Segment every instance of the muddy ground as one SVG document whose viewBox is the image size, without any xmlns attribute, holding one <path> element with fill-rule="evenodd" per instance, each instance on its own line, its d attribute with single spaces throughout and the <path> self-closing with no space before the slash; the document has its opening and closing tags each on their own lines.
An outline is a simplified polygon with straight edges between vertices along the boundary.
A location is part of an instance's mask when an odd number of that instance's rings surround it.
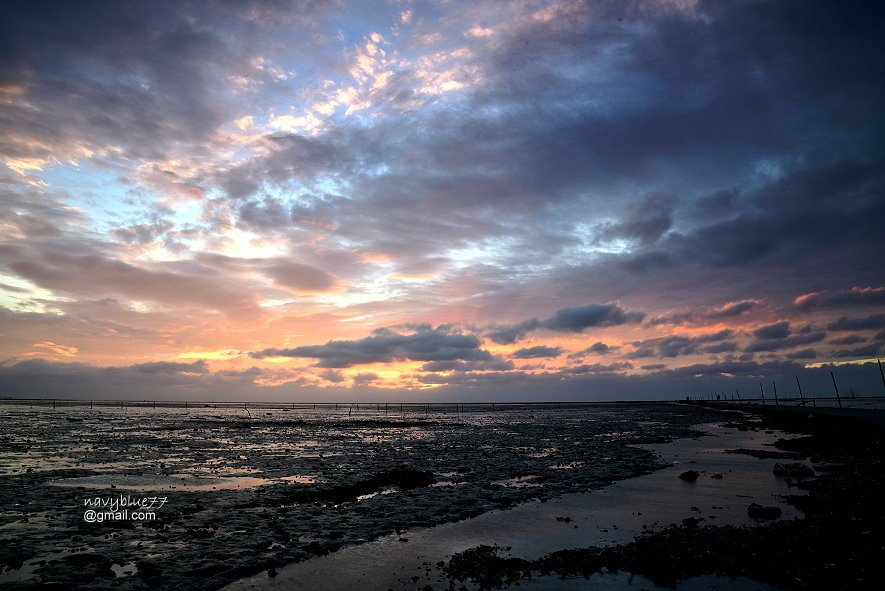
<svg viewBox="0 0 885 591">
<path fill-rule="evenodd" d="M 133 589 L 216 589 L 236 579 L 262 571 L 273 574 L 280 566 L 393 532 L 457 520 L 532 499 L 545 499 L 649 472 L 658 467 L 652 453 L 629 446 L 692 436 L 691 425 L 724 419 L 719 411 L 681 405 L 651 404 L 608 404 L 581 408 L 506 411 L 441 415 L 363 416 L 199 410 L 2 408 L 0 425 L 0 589 L 48 588 Z M 156 520 L 85 521 L 86 500 L 122 496 L 166 498 L 165 505 L 152 509 Z"/>
</svg>

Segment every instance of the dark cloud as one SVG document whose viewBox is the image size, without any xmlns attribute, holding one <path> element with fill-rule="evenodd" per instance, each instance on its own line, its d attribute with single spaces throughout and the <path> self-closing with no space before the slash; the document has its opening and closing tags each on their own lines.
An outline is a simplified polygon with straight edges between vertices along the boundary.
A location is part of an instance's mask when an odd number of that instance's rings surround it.
<svg viewBox="0 0 885 591">
<path fill-rule="evenodd" d="M 885 307 L 885 287 L 854 287 L 848 290 L 838 290 L 809 293 L 796 298 L 795 303 L 800 310 L 806 311 L 816 308 L 852 308 L 870 306 Z"/>
<path fill-rule="evenodd" d="M 818 352 L 814 349 L 808 348 L 791 352 L 786 355 L 786 358 L 791 360 L 798 359 L 804 360 L 815 359 L 818 357 Z"/>
<path fill-rule="evenodd" d="M 553 331 L 579 333 L 590 327 L 606 327 L 639 322 L 645 317 L 644 313 L 627 310 L 617 303 L 589 304 L 581 306 L 561 309 L 545 320 L 531 319 L 509 326 L 498 326 L 491 329 L 488 334 L 489 338 L 495 342 L 502 344 L 514 343 L 522 338 L 529 332 L 543 328 Z"/>
<path fill-rule="evenodd" d="M 716 344 L 705 347 L 701 350 L 705 353 L 716 354 L 733 352 L 737 351 L 738 347 L 737 343 L 730 341 L 726 341 L 721 343 Z"/>
<path fill-rule="evenodd" d="M 421 367 L 421 371 L 428 372 L 462 372 L 485 371 L 506 371 L 513 370 L 515 366 L 512 361 L 499 358 L 492 358 L 490 359 L 472 360 L 468 361 L 458 360 L 451 360 L 433 361 L 426 363 Z"/>
<path fill-rule="evenodd" d="M 330 369 L 321 373 L 320 376 L 325 380 L 332 383 L 339 383 L 343 382 L 345 378 L 339 371 L 335 371 Z"/>
<path fill-rule="evenodd" d="M 512 358 L 519 359 L 546 358 L 552 358 L 561 356 L 565 350 L 559 347 L 552 347 L 539 345 L 531 347 L 519 349 L 512 354 Z"/>
<path fill-rule="evenodd" d="M 619 348 L 617 347 L 613 347 L 602 342 L 596 342 L 588 348 L 587 347 L 586 352 L 598 354 L 602 355 L 607 354 L 614 350 Z"/>
<path fill-rule="evenodd" d="M 193 373 L 202 374 L 208 372 L 208 366 L 204 360 L 198 360 L 191 363 L 165 362 L 151 362 L 136 364 L 131 366 L 132 370 L 140 373 L 151 374 L 160 374 Z"/>
<path fill-rule="evenodd" d="M 831 344 L 838 345 L 851 345 L 866 341 L 867 339 L 858 335 L 848 335 L 843 337 L 832 339 L 828 342 Z"/>
<path fill-rule="evenodd" d="M 870 330 L 885 327 L 885 314 L 877 314 L 864 317 L 850 318 L 843 316 L 827 325 L 827 330 L 838 331 L 861 330 Z"/>
<path fill-rule="evenodd" d="M 378 380 L 380 378 L 377 374 L 370 372 L 362 372 L 353 377 L 353 382 L 355 386 L 361 386 L 370 384 Z"/>
<path fill-rule="evenodd" d="M 764 301 L 753 299 L 746 299 L 727 303 L 719 307 L 713 309 L 704 314 L 705 318 L 714 320 L 730 318 L 743 315 L 764 305 Z"/>
<path fill-rule="evenodd" d="M 675 199 L 672 195 L 657 193 L 650 193 L 640 202 L 632 204 L 627 213 L 619 222 L 607 224 L 599 231 L 598 241 L 609 241 L 620 238 L 624 238 L 637 241 L 641 243 L 651 243 L 656 241 L 667 231 L 671 228 L 673 222 L 672 215 L 672 205 Z"/>
<path fill-rule="evenodd" d="M 759 339 L 781 339 L 787 337 L 790 332 L 790 323 L 787 321 L 781 321 L 779 322 L 763 326 L 753 331 L 754 336 Z"/>
<path fill-rule="evenodd" d="M 845 349 L 837 350 L 832 353 L 833 356 L 839 358 L 863 358 L 877 355 L 885 348 L 885 344 L 881 342 L 877 342 L 851 349 Z"/>
<path fill-rule="evenodd" d="M 424 328 L 408 335 L 388 329 L 376 329 L 371 336 L 355 341 L 330 341 L 324 345 L 306 346 L 284 349 L 266 349 L 249 354 L 254 358 L 279 357 L 310 358 L 317 359 L 316 367 L 333 368 L 345 368 L 355 365 L 409 360 L 414 361 L 483 361 L 492 359 L 492 355 L 481 347 L 480 339 L 474 335 L 461 333 L 448 326 L 439 326 L 435 328 Z"/>
<path fill-rule="evenodd" d="M 78 2 L 75 8 L 60 1 L 37 6 L 27 2 L 4 3 L 0 17 L 0 52 L 4 63 L 0 84 L 24 88 L 21 98 L 5 104 L 0 155 L 63 160 L 82 145 L 100 153 L 112 145 L 133 159 L 157 158 L 183 144 L 194 150 L 226 119 L 235 113 L 228 89 L 230 78 L 262 76 L 249 62 L 263 51 L 272 54 L 277 36 L 283 34 L 280 25 L 295 26 L 294 14 L 309 28 L 314 17 L 324 9 L 321 2 L 180 2 L 162 1 L 126 6 L 99 1 Z M 287 42 L 305 48 L 307 40 L 287 34 Z M 273 85 L 274 79 L 253 80 Z"/>
<path fill-rule="evenodd" d="M 564 369 L 559 372 L 563 375 L 568 376 L 587 374 L 602 374 L 617 373 L 633 368 L 632 362 L 624 361 L 605 364 L 598 363 L 590 364 L 584 364 Z"/>
<path fill-rule="evenodd" d="M 749 353 L 762 352 L 770 352 L 816 343 L 826 338 L 826 332 L 816 331 L 810 327 L 806 327 L 797 332 L 793 331 L 788 321 L 782 321 L 760 327 L 754 331 L 755 340 L 748 345 L 744 350 Z"/>
<path fill-rule="evenodd" d="M 744 299 L 728 302 L 720 306 L 706 309 L 671 312 L 657 316 L 649 320 L 649 324 L 653 326 L 664 324 L 694 324 L 703 325 L 711 321 L 715 322 L 746 315 L 767 305 L 763 300 L 755 299 Z"/>
<path fill-rule="evenodd" d="M 627 354 L 628 358 L 662 357 L 669 358 L 698 353 L 702 350 L 712 353 L 734 350 L 733 343 L 726 343 L 722 342 L 733 337 L 735 333 L 730 329 L 724 329 L 718 332 L 694 336 L 672 335 L 632 342 L 633 351 Z M 708 343 L 717 343 L 706 348 L 701 346 Z"/>
<path fill-rule="evenodd" d="M 185 398 L 211 400 L 229 399 L 242 400 L 243 388 L 255 387 L 255 380 L 274 376 L 274 372 L 257 368 L 238 371 L 211 372 L 204 360 L 198 360 L 192 363 L 153 362 L 124 366 L 99 367 L 83 363 L 66 363 L 31 359 L 17 362 L 0 362 L 0 381 L 5 387 L 21 396 L 32 397 L 115 399 L 156 399 L 173 394 Z M 298 377 L 288 372 L 278 372 L 277 378 L 285 374 L 295 381 Z"/>
</svg>

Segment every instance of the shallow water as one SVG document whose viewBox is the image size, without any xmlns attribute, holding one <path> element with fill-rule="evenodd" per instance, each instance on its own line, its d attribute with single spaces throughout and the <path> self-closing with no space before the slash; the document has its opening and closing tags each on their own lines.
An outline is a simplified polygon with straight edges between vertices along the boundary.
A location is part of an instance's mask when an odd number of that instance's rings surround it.
<svg viewBox="0 0 885 591">
<path fill-rule="evenodd" d="M 481 544 L 510 547 L 506 555 L 532 559 L 563 549 L 628 543 L 640 533 L 679 523 L 683 518 L 702 518 L 706 524 L 748 526 L 760 523 L 747 516 L 746 506 L 753 502 L 782 508 L 782 519 L 799 519 L 803 515 L 780 498 L 785 494 L 803 494 L 801 489 L 791 488 L 786 481 L 771 474 L 775 460 L 722 452 L 727 449 L 741 448 L 758 449 L 788 435 L 780 432 L 741 431 L 712 423 L 701 428 L 712 436 L 682 440 L 666 444 L 643 445 L 671 466 L 654 473 L 622 481 L 587 493 L 568 494 L 543 502 L 527 503 L 507 510 L 490 512 L 467 520 L 424 529 L 408 531 L 282 568 L 273 579 L 264 573 L 239 581 L 225 589 L 232 591 L 242 589 L 289 589 L 422 588 L 424 584 L 438 585 L 444 578 L 435 566 L 438 561 L 447 561 L 453 554 Z M 593 583 L 581 578 L 571 587 L 556 577 L 546 577 L 533 582 L 521 582 L 520 588 L 537 589 L 560 588 L 657 588 L 643 577 L 603 576 Z M 706 577 L 686 584 L 688 588 L 757 588 L 745 580 L 734 583 L 728 579 Z M 696 482 L 685 482 L 677 476 L 689 468 L 702 473 Z"/>
</svg>

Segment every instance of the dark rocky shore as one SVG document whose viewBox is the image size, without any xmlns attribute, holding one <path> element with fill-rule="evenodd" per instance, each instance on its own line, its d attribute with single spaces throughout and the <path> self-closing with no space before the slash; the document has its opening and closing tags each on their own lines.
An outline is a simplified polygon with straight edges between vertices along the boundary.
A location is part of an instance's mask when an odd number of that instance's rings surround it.
<svg viewBox="0 0 885 591">
<path fill-rule="evenodd" d="M 796 477 L 795 486 L 808 489 L 808 495 L 789 496 L 787 500 L 806 514 L 804 520 L 780 521 L 749 528 L 700 526 L 693 521 L 638 537 L 633 542 L 618 546 L 563 550 L 532 561 L 507 557 L 503 548 L 482 546 L 455 555 L 444 568 L 452 588 L 460 588 L 465 580 L 484 589 L 506 586 L 527 578 L 548 575 L 563 577 L 588 576 L 601 572 L 623 571 L 644 576 L 660 586 L 675 586 L 681 579 L 712 574 L 735 578 L 743 577 L 789 589 L 880 589 L 885 569 L 885 514 L 882 493 L 885 488 L 885 465 L 883 459 L 885 436 L 879 420 L 763 408 L 752 410 L 763 417 L 766 426 L 805 434 L 800 438 L 777 442 L 778 451 L 764 452 L 765 456 L 792 461 L 804 458 L 815 462 L 819 475 L 812 480 Z"/>
</svg>

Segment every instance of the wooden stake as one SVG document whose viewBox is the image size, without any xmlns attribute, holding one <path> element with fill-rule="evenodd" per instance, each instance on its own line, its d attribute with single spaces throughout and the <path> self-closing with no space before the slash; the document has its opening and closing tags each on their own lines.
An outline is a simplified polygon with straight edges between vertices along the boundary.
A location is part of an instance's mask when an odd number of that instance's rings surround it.
<svg viewBox="0 0 885 591">
<path fill-rule="evenodd" d="M 804 404 L 804 398 L 798 376 L 796 376 L 796 381 L 802 403 Z"/>
<path fill-rule="evenodd" d="M 764 391 L 762 383 L 760 383 L 760 390 L 762 398 L 762 404 L 765 405 Z"/>
<path fill-rule="evenodd" d="M 778 398 L 777 395 L 776 384 L 773 380 L 774 399 L 775 397 L 776 406 L 779 406 Z"/>
<path fill-rule="evenodd" d="M 883 388 L 885 388 L 885 372 L 883 372 L 882 363 L 881 365 L 881 360 L 877 359 L 878 364 L 880 372 L 880 376 L 882 377 L 883 384 Z"/>
<path fill-rule="evenodd" d="M 841 400 L 838 389 L 833 372 L 831 370 L 831 376 L 834 386 L 834 390 L 835 388 L 838 403 L 840 410 L 842 407 Z"/>
</svg>

